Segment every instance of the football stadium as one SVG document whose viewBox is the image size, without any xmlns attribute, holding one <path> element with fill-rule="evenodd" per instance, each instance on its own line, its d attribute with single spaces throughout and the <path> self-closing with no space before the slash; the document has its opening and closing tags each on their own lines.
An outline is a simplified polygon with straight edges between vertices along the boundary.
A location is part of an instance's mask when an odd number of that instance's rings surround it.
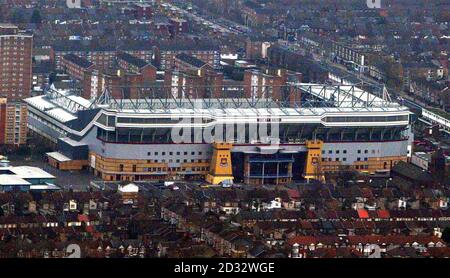
<svg viewBox="0 0 450 278">
<path fill-rule="evenodd" d="M 55 151 L 47 153 L 48 162 L 57 169 L 70 170 L 88 168 L 97 176 L 106 181 L 137 181 L 171 179 L 204 180 L 214 184 L 232 181 L 253 184 L 281 184 L 304 179 L 323 179 L 325 174 L 347 169 L 368 173 L 388 171 L 399 161 L 406 161 L 411 149 L 412 136 L 409 109 L 391 101 L 388 94 L 370 92 L 354 85 L 340 85 L 296 83 L 280 87 L 267 86 L 262 89 L 241 87 L 201 88 L 182 88 L 182 98 L 173 93 L 175 88 L 157 87 L 140 88 L 140 96 L 134 99 L 115 98 L 106 90 L 98 97 L 88 100 L 70 90 L 51 87 L 42 95 L 25 99 L 29 109 L 29 129 L 54 143 Z"/>
</svg>

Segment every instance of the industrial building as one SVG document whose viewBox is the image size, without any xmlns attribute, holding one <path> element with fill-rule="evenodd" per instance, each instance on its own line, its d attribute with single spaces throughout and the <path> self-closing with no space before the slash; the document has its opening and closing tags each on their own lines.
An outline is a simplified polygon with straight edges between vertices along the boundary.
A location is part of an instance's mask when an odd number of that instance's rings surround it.
<svg viewBox="0 0 450 278">
<path fill-rule="evenodd" d="M 411 149 L 412 135 L 410 128 L 410 113 L 407 108 L 352 85 L 333 85 L 298 83 L 292 83 L 275 89 L 268 85 L 258 98 L 247 98 L 243 87 L 241 92 L 230 97 L 222 87 L 224 94 L 206 98 L 190 98 L 188 93 L 181 98 L 170 94 L 172 88 L 143 88 L 147 92 L 153 92 L 139 99 L 119 99 L 112 97 L 106 89 L 101 96 L 88 101 L 68 90 L 58 90 L 52 87 L 43 95 L 26 99 L 29 111 L 29 129 L 57 144 L 56 151 L 48 154 L 51 164 L 62 169 L 78 169 L 87 167 L 104 180 L 137 181 L 155 179 L 205 179 L 211 183 L 219 183 L 229 180 L 251 184 L 280 184 L 306 178 L 322 180 L 327 172 L 338 172 L 345 168 L 367 173 L 390 170 L 398 161 L 406 161 Z"/>
<path fill-rule="evenodd" d="M 53 191 L 61 189 L 56 185 L 55 186 L 56 177 L 37 167 L 25 166 L 14 166 L 10 165 L 8 160 L 4 156 L 0 156 L 0 192 L 20 191 L 24 192 L 33 191 Z"/>
</svg>

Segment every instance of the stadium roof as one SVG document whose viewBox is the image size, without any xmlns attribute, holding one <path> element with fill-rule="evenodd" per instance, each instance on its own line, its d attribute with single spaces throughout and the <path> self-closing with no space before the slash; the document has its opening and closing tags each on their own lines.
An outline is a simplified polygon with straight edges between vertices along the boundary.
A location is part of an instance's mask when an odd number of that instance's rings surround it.
<svg viewBox="0 0 450 278">
<path fill-rule="evenodd" d="M 304 115 L 320 115 L 325 113 L 336 112 L 336 113 L 361 111 L 374 112 L 378 111 L 383 112 L 405 111 L 408 109 L 397 103 L 385 100 L 373 94 L 367 92 L 353 85 L 331 85 L 299 83 L 289 85 L 296 90 L 299 90 L 302 95 L 308 94 L 314 99 L 306 100 L 299 99 L 292 101 L 274 101 L 273 99 L 264 97 L 256 98 L 191 98 L 177 99 L 169 97 L 163 98 L 119 99 L 110 96 L 106 90 L 103 95 L 93 101 L 92 106 L 123 112 L 146 113 L 197 113 L 203 111 L 218 114 L 235 114 L 244 115 L 248 114 L 269 115 L 287 115 L 291 114 Z M 169 88 L 162 88 L 160 92 L 167 92 Z"/>
<path fill-rule="evenodd" d="M 286 123 L 292 122 L 319 123 L 330 125 L 341 125 L 343 120 L 346 124 L 361 125 L 375 125 L 388 124 L 404 124 L 407 119 L 403 118 L 381 119 L 385 116 L 393 117 L 406 115 L 410 113 L 407 108 L 364 91 L 354 86 L 348 85 L 336 86 L 316 84 L 299 83 L 291 84 L 289 89 L 301 90 L 298 95 L 308 95 L 308 98 L 295 101 L 275 101 L 270 98 L 193 98 L 176 99 L 169 96 L 162 98 L 118 99 L 111 96 L 107 90 L 99 97 L 93 100 L 87 100 L 67 90 L 57 90 L 53 88 L 47 91 L 45 95 L 29 98 L 25 100 L 29 105 L 64 124 L 61 128 L 74 134 L 81 135 L 90 129 L 100 115 L 101 110 L 114 113 L 121 117 L 151 117 L 208 118 L 212 120 L 229 121 L 226 119 L 249 118 L 255 119 L 266 118 L 276 118 Z M 325 116 L 341 116 L 362 117 L 361 120 L 357 118 L 345 119 L 324 119 Z M 167 93 L 169 88 L 160 87 L 162 93 Z M 129 123 L 119 123 L 123 125 L 133 125 Z M 365 118 L 363 117 L 379 116 L 375 118 Z"/>
</svg>

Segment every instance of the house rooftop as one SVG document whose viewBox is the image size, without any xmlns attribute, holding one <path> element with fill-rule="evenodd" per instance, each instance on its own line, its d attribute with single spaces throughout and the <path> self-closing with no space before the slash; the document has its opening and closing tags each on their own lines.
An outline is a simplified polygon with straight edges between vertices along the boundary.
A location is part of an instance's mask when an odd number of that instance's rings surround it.
<svg viewBox="0 0 450 278">
<path fill-rule="evenodd" d="M 159 45 L 159 49 L 166 51 L 187 51 L 191 50 L 196 51 L 217 51 L 220 49 L 218 45 L 209 41 L 196 41 L 186 40 L 183 40 L 179 41 L 161 42 Z"/>
<path fill-rule="evenodd" d="M 87 69 L 93 66 L 94 64 L 89 61 L 88 60 L 73 54 L 68 54 L 63 57 L 64 59 L 73 63 L 85 69 Z"/>
<path fill-rule="evenodd" d="M 183 53 L 179 53 L 181 54 L 176 55 L 176 58 L 195 67 L 200 68 L 202 67 L 207 64 L 203 61 L 197 58 L 190 55 Z"/>
<path fill-rule="evenodd" d="M 124 52 L 120 52 L 122 53 L 117 54 L 117 57 L 122 60 L 130 64 L 139 68 L 142 68 L 148 65 L 149 63 L 139 58 Z"/>
<path fill-rule="evenodd" d="M 414 165 L 401 161 L 400 161 L 393 167 L 392 171 L 393 173 L 401 176 L 408 179 L 423 182 L 427 182 L 432 181 L 432 178 L 430 174 L 424 171 L 418 167 Z"/>
</svg>

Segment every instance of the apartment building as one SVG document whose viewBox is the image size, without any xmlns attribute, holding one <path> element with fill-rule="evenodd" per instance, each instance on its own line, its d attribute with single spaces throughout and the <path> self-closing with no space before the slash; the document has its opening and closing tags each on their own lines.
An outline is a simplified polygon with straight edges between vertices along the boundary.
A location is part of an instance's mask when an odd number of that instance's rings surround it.
<svg viewBox="0 0 450 278">
<path fill-rule="evenodd" d="M 171 69 L 174 67 L 175 60 L 175 56 L 182 53 L 187 54 L 193 56 L 198 59 L 205 62 L 215 69 L 220 69 L 220 48 L 216 45 L 206 42 L 197 42 L 197 43 L 181 41 L 180 42 L 176 41 L 177 42 L 165 43 L 161 43 L 155 50 L 155 62 L 162 70 Z"/>
<path fill-rule="evenodd" d="M 93 70 L 95 65 L 86 59 L 73 54 L 68 54 L 64 56 L 63 55 L 61 62 L 61 68 L 68 74 L 73 78 L 77 80 L 84 80 L 86 73 Z"/>
<path fill-rule="evenodd" d="M 24 103 L 14 102 L 10 102 L 5 98 L 0 98 L 0 145 L 21 145 L 26 144 L 27 134 L 27 105 Z"/>
<path fill-rule="evenodd" d="M 302 74 L 300 73 L 288 71 L 285 69 L 267 69 L 262 71 L 260 70 L 246 70 L 244 73 L 244 90 L 246 97 L 254 99 L 259 98 L 263 98 L 272 97 L 278 101 L 288 97 L 289 92 L 285 91 L 286 89 L 287 82 L 301 83 L 302 79 Z"/>
<path fill-rule="evenodd" d="M 167 70 L 165 76 L 165 86 L 171 88 L 171 93 L 173 98 L 183 98 L 187 97 L 191 98 L 212 97 L 221 97 L 223 81 L 223 74 L 214 70 L 214 68 L 207 63 L 193 56 L 184 53 L 180 53 L 174 57 L 174 65 L 172 70 Z"/>
<path fill-rule="evenodd" d="M 5 97 L 9 100 L 18 101 L 31 96 L 32 78 L 32 61 L 33 35 L 22 31 L 15 25 L 9 24 L 0 24 L 0 97 Z"/>
<path fill-rule="evenodd" d="M 111 95 L 117 98 L 137 98 L 144 95 L 147 92 L 142 88 L 146 86 L 154 85 L 156 81 L 156 67 L 150 63 L 140 58 L 125 52 L 119 52 L 115 58 L 116 67 L 108 69 L 95 69 L 86 72 L 83 84 L 83 96 L 87 99 L 92 99 L 101 95 L 106 88 Z"/>
</svg>

